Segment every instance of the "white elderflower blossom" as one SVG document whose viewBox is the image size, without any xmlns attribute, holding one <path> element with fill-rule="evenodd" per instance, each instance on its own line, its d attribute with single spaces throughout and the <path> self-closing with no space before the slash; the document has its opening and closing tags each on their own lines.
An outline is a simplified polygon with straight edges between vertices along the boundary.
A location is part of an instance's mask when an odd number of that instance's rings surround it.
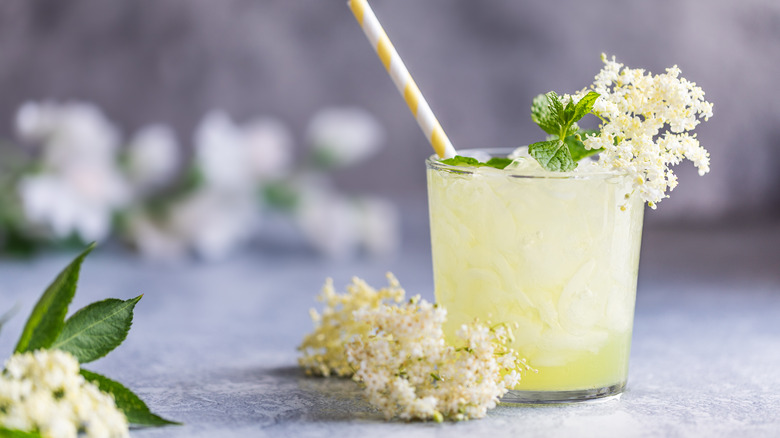
<svg viewBox="0 0 780 438">
<path fill-rule="evenodd" d="M 300 348 L 305 354 L 298 362 L 311 374 L 348 376 L 354 374 L 353 378 L 363 383 L 369 402 L 384 413 L 388 420 L 395 417 L 406 420 L 463 420 L 483 417 L 487 410 L 495 406 L 499 398 L 518 383 L 522 372 L 528 368 L 507 345 L 513 335 L 504 325 L 491 327 L 476 322 L 462 326 L 457 335 L 460 345 L 454 346 L 445 343 L 442 327 L 447 311 L 415 296 L 403 305 L 391 305 L 390 301 L 401 302 L 405 294 L 392 274 L 388 274 L 390 286 L 377 292 L 361 280 L 355 278 L 347 294 L 336 294 L 329 279 L 320 298 L 327 302 L 323 315 L 311 311 L 316 327 L 315 332 L 307 336 Z"/>
<path fill-rule="evenodd" d="M 504 326 L 492 328 L 477 322 L 465 325 L 457 332 L 458 348 L 445 342 L 442 326 L 446 319 L 445 310 L 415 296 L 402 306 L 381 305 L 375 308 L 363 308 L 354 312 L 355 321 L 370 329 L 346 346 L 349 363 L 357 369 L 354 379 L 365 383 L 368 401 L 383 412 L 388 419 L 395 417 L 406 420 L 419 419 L 440 421 L 444 419 L 463 420 L 483 417 L 488 409 L 495 407 L 500 397 L 518 383 L 524 362 L 516 360 L 516 353 L 506 346 L 511 334 Z"/>
<path fill-rule="evenodd" d="M 373 309 L 386 302 L 399 302 L 403 300 L 405 292 L 392 274 L 388 274 L 388 286 L 377 291 L 361 279 L 354 277 L 345 294 L 336 294 L 332 279 L 327 280 L 318 299 L 326 304 L 322 314 L 313 309 L 309 311 L 315 324 L 315 331 L 306 336 L 299 348 L 303 354 L 298 363 L 310 374 L 329 376 L 333 374 L 340 376 L 351 376 L 355 370 L 348 363 L 344 346 L 355 336 L 368 331 L 366 327 L 353 319 L 353 312 L 360 309 Z"/>
<path fill-rule="evenodd" d="M 13 355 L 5 364 L 5 369 L 0 376 L 0 424 L 7 428 L 25 431 L 38 431 L 45 438 L 76 438 L 81 431 L 89 437 L 122 438 L 129 436 L 127 419 L 123 413 L 118 410 L 112 396 L 101 391 L 93 384 L 87 381 L 79 373 L 79 364 L 72 355 L 58 350 L 39 350 L 34 352 Z"/>
<path fill-rule="evenodd" d="M 634 179 L 634 188 L 653 209 L 666 196 L 667 190 L 673 190 L 677 184 L 677 177 L 668 166 L 679 164 L 684 158 L 692 161 L 702 176 L 709 171 L 709 154 L 699 143 L 695 135 L 690 133 L 699 123 L 701 119 L 708 120 L 712 115 L 713 104 L 704 100 L 704 93 L 700 87 L 680 76 L 680 69 L 676 66 L 666 69 L 666 73 L 653 76 L 641 69 L 629 69 L 602 54 L 602 59 L 605 65 L 597 75 L 591 89 L 600 94 L 593 107 L 593 112 L 602 119 L 599 135 L 587 137 L 583 142 L 588 149 L 604 149 L 599 155 L 599 165 L 605 168 L 627 172 Z M 589 91 L 583 90 L 572 98 L 579 99 Z"/>
</svg>

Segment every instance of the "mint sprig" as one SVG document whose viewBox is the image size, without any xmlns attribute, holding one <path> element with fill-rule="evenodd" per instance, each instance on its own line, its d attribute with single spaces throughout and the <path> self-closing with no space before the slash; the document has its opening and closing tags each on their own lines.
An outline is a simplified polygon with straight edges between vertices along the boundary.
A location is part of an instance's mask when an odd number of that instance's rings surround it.
<svg viewBox="0 0 780 438">
<path fill-rule="evenodd" d="M 475 158 L 457 155 L 455 157 L 447 159 L 441 161 L 441 163 L 454 166 L 477 167 L 491 167 L 499 169 L 505 169 L 512 161 L 512 159 L 501 157 L 495 157 L 491 158 L 486 162 L 481 162 Z"/>
<path fill-rule="evenodd" d="M 81 309 L 65 320 L 69 305 L 75 294 L 82 261 L 96 246 L 92 243 L 62 271 L 48 287 L 37 303 L 27 321 L 14 352 L 21 353 L 41 349 L 59 349 L 70 353 L 82 364 L 101 358 L 120 345 L 125 339 L 132 324 L 133 310 L 142 295 L 128 300 L 108 299 L 93 303 Z M 117 406 L 126 416 L 129 423 L 147 426 L 158 426 L 170 424 L 180 424 L 165 419 L 151 412 L 144 402 L 130 390 L 119 383 L 82 368 L 81 373 L 87 380 L 97 383 L 101 390 L 114 395 Z M 0 438 L 7 436 L 19 437 L 36 436 L 24 432 L 0 428 Z"/>
<path fill-rule="evenodd" d="M 580 130 L 576 123 L 587 114 L 592 112 L 593 106 L 600 94 L 592 91 L 587 94 L 576 103 L 571 100 L 565 105 L 554 90 L 533 99 L 531 110 L 531 118 L 543 130 L 552 137 L 548 140 L 534 143 L 528 147 L 529 154 L 537 160 L 543 168 L 549 171 L 570 171 L 576 168 L 578 159 L 598 153 L 598 150 L 593 151 L 585 149 L 582 143 L 582 135 L 588 136 L 588 131 Z"/>
</svg>

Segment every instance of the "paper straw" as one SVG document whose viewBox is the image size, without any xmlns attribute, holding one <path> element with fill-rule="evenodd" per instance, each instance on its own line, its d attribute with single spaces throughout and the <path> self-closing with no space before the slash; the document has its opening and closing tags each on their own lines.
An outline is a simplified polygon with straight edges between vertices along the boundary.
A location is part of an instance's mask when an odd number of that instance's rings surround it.
<svg viewBox="0 0 780 438">
<path fill-rule="evenodd" d="M 456 156 L 456 151 L 412 78 L 371 8 L 366 0 L 349 0 L 348 4 L 397 88 L 404 98 L 409 108 L 439 157 L 450 158 Z"/>
</svg>

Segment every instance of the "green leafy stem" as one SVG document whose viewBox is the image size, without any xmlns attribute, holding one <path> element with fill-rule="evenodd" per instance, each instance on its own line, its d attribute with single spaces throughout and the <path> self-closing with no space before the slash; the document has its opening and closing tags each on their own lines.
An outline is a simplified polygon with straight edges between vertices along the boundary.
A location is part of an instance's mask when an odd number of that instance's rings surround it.
<svg viewBox="0 0 780 438">
<path fill-rule="evenodd" d="M 47 288 L 35 306 L 25 325 L 14 352 L 21 353 L 42 349 L 59 349 L 72 354 L 81 364 L 91 362 L 106 355 L 120 345 L 125 339 L 132 325 L 133 309 L 143 296 L 138 296 L 129 300 L 109 299 L 93 303 L 79 310 L 66 320 L 69 305 L 74 297 L 82 262 L 96 245 L 92 244 L 72 261 L 55 279 Z M 87 380 L 94 383 L 103 391 L 113 395 L 117 406 L 126 416 L 130 424 L 145 426 L 158 426 L 174 424 L 180 424 L 163 418 L 153 413 L 143 401 L 127 387 L 108 378 L 82 368 L 81 373 Z M 0 438 L 7 436 L 13 437 L 39 436 L 29 433 L 0 428 Z"/>
<path fill-rule="evenodd" d="M 602 149 L 587 149 L 582 140 L 587 137 L 598 134 L 598 131 L 580 129 L 576 122 L 582 119 L 585 115 L 592 113 L 594 104 L 600 94 L 592 91 L 586 94 L 576 104 L 572 98 L 564 105 L 562 100 L 557 93 L 551 91 L 534 98 L 531 109 L 531 118 L 549 136 L 547 140 L 530 144 L 528 148 L 529 154 L 545 169 L 549 171 L 567 172 L 575 169 L 579 160 L 599 153 Z M 486 162 L 481 162 L 474 158 L 459 155 L 452 158 L 440 161 L 445 164 L 458 166 L 479 167 L 492 167 L 503 169 L 510 164 L 512 160 L 508 158 L 492 158 Z"/>
<path fill-rule="evenodd" d="M 582 137 L 595 134 L 594 131 L 581 130 L 576 123 L 587 114 L 592 112 L 594 103 L 600 94 L 592 91 L 588 93 L 575 104 L 571 98 L 565 106 L 560 98 L 553 90 L 545 94 L 537 96 L 532 102 L 531 115 L 533 121 L 552 138 L 529 145 L 529 154 L 537 160 L 544 169 L 551 171 L 571 171 L 577 167 L 577 162 L 581 159 L 599 152 L 601 150 L 587 150 L 582 142 Z"/>
</svg>

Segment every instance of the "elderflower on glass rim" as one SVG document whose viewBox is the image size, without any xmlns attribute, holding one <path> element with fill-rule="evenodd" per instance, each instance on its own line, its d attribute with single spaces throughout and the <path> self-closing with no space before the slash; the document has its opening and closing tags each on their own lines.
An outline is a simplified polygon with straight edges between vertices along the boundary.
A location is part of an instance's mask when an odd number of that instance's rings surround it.
<svg viewBox="0 0 780 438">
<path fill-rule="evenodd" d="M 701 119 L 707 121 L 712 115 L 713 104 L 704 99 L 704 91 L 694 83 L 680 77 L 681 71 L 676 65 L 667 69 L 664 74 L 653 75 L 643 69 L 631 69 L 602 53 L 604 66 L 589 89 L 584 89 L 572 96 L 564 96 L 564 102 L 570 99 L 578 102 L 590 89 L 600 94 L 593 105 L 593 111 L 602 121 L 598 134 L 585 137 L 582 142 L 588 150 L 604 149 L 599 153 L 599 165 L 605 168 L 625 171 L 632 177 L 633 186 L 652 209 L 677 186 L 677 176 L 668 166 L 681 163 L 684 159 L 691 160 L 701 176 L 709 172 L 709 153 L 700 145 L 696 135 L 689 132 L 697 127 Z"/>
</svg>

